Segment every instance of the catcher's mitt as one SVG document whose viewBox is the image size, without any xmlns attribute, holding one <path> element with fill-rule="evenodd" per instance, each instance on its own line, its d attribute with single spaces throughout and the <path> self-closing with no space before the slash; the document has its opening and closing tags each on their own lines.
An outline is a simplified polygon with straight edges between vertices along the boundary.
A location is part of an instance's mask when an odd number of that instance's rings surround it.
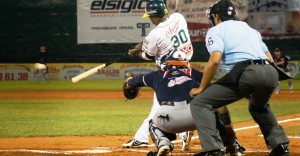
<svg viewBox="0 0 300 156">
<path fill-rule="evenodd" d="M 138 87 L 133 87 L 129 86 L 128 88 L 127 84 L 127 81 L 133 77 L 134 75 L 132 73 L 128 73 L 125 77 L 126 80 L 125 81 L 123 84 L 123 89 L 124 97 L 125 95 L 126 99 L 131 100 L 137 97 L 140 88 Z"/>
</svg>

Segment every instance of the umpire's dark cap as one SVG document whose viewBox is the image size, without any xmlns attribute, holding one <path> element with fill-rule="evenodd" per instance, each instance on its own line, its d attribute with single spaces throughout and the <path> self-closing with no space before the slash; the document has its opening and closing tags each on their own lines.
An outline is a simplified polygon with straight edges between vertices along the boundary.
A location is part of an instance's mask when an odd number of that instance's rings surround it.
<svg viewBox="0 0 300 156">
<path fill-rule="evenodd" d="M 216 3 L 211 6 L 209 11 L 208 12 L 209 15 L 214 14 L 219 14 L 220 17 L 222 21 L 225 21 L 230 19 L 234 19 L 234 18 L 236 14 L 235 8 L 231 1 L 229 0 L 220 0 L 220 1 Z"/>
</svg>

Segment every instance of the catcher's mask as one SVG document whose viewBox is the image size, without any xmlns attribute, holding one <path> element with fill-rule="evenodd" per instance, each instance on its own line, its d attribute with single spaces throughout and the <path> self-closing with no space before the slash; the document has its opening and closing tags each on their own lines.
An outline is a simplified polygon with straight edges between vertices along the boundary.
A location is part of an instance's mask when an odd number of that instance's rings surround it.
<svg viewBox="0 0 300 156">
<path fill-rule="evenodd" d="M 190 66 L 190 65 L 186 58 L 187 58 L 185 53 L 184 52 L 179 50 L 176 50 L 172 52 L 165 60 L 166 67 L 169 68 L 173 66 L 178 67 L 185 68 L 189 68 Z"/>
<path fill-rule="evenodd" d="M 222 22 L 223 21 L 235 19 L 236 12 L 235 9 L 234 5 L 232 4 L 230 0 L 219 0 L 221 1 L 217 2 L 211 6 L 207 11 L 206 9 L 206 15 L 207 15 L 212 26 L 214 26 L 217 24 L 214 21 L 215 15 L 218 14 Z"/>
<path fill-rule="evenodd" d="M 151 0 L 147 1 L 147 2 L 145 10 L 145 15 L 144 13 L 143 18 L 146 18 L 152 16 L 159 17 L 163 17 L 166 13 L 167 15 L 168 11 L 166 7 L 164 2 L 161 0 Z"/>
</svg>

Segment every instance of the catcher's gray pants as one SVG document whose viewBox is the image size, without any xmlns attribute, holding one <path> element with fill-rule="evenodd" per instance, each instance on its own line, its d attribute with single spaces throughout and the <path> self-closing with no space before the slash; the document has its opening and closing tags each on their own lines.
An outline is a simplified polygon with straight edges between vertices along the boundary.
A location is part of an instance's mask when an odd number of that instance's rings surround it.
<svg viewBox="0 0 300 156">
<path fill-rule="evenodd" d="M 185 102 L 187 101 L 182 101 L 184 102 L 174 102 L 174 106 L 164 105 L 162 105 L 153 118 L 153 123 L 162 130 L 171 133 L 178 133 L 186 131 L 196 130 L 196 127 L 192 117 L 190 109 L 190 105 Z"/>
<path fill-rule="evenodd" d="M 275 69 L 275 68 L 270 65 L 248 65 L 244 70 L 240 76 L 237 84 L 212 84 L 206 88 L 203 92 L 195 96 L 190 105 L 191 112 L 197 128 L 199 137 L 203 146 L 202 152 L 219 149 L 223 149 L 224 146 L 221 139 L 218 131 L 216 128 L 214 109 L 232 103 L 245 97 L 249 97 L 249 111 L 253 118 L 258 124 L 264 136 L 266 144 L 271 148 L 275 148 L 278 144 L 288 142 L 289 141 L 282 127 L 278 125 L 277 120 L 270 109 L 268 102 L 277 83 L 278 79 L 278 74 Z"/>
</svg>

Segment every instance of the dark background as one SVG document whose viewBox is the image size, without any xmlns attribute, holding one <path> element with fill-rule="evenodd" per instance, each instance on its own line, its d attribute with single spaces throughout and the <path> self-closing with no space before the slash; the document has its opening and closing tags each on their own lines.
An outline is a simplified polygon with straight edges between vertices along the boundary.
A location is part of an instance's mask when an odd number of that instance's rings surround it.
<svg viewBox="0 0 300 156">
<path fill-rule="evenodd" d="M 70 63 L 74 62 L 78 63 L 82 62 L 87 63 L 104 62 L 126 54 L 128 49 L 136 44 L 77 44 L 77 25 L 76 4 L 76 0 L 7 0 L 0 2 L 0 63 L 32 63 L 37 62 L 39 53 L 40 46 L 44 44 L 48 46 L 47 63 Z M 265 40 L 265 41 L 271 53 L 275 47 L 280 47 L 284 53 L 290 55 L 293 60 L 300 60 L 300 39 L 292 39 L 276 40 Z M 204 43 L 202 42 L 193 42 L 194 53 L 192 61 L 207 61 L 209 56 Z M 132 58 L 121 61 L 124 62 L 140 62 L 144 60 L 133 58 Z"/>
</svg>

